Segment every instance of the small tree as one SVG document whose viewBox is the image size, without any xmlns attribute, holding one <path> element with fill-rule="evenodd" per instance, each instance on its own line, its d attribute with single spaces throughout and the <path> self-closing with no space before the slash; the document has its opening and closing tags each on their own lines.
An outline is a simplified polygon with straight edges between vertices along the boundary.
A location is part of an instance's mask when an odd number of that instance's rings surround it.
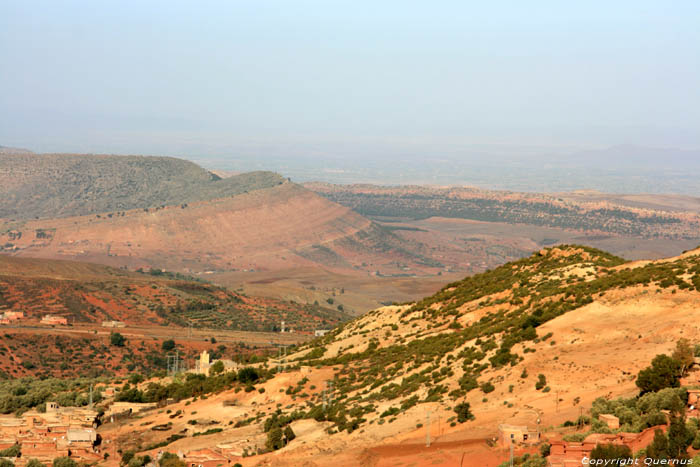
<svg viewBox="0 0 700 467">
<path fill-rule="evenodd" d="M 279 449 L 283 447 L 283 433 L 279 426 L 274 426 L 268 433 L 266 444 L 267 450 L 273 451 Z"/>
<path fill-rule="evenodd" d="M 237 377 L 238 381 L 244 384 L 248 384 L 255 383 L 260 377 L 257 370 L 251 367 L 245 367 L 239 371 Z"/>
<path fill-rule="evenodd" d="M 627 445 L 605 444 L 599 444 L 591 451 L 590 460 L 615 460 L 628 459 L 632 457 L 632 451 Z"/>
<path fill-rule="evenodd" d="M 164 452 L 159 461 L 159 467 L 185 467 L 186 464 L 175 454 L 168 452 Z"/>
<path fill-rule="evenodd" d="M 121 459 L 121 463 L 122 465 L 126 465 L 134 458 L 135 454 L 135 452 L 131 450 L 127 450 L 122 452 Z"/>
<path fill-rule="evenodd" d="M 540 390 L 544 388 L 546 385 L 547 384 L 545 375 L 543 374 L 539 374 L 538 377 L 538 381 L 537 381 L 535 386 L 536 390 Z"/>
<path fill-rule="evenodd" d="M 291 427 L 291 426 L 287 425 L 284 430 L 284 436 L 285 444 L 287 444 L 296 438 L 296 436 L 294 432 Z"/>
<path fill-rule="evenodd" d="M 225 368 L 223 363 L 221 360 L 217 360 L 214 364 L 212 364 L 209 370 L 210 375 L 215 375 L 219 374 L 223 372 Z"/>
<path fill-rule="evenodd" d="M 77 467 L 77 463 L 72 459 L 68 457 L 58 457 L 53 460 L 53 467 Z"/>
<path fill-rule="evenodd" d="M 14 464 L 10 460 L 2 458 L 0 458 L 0 467 L 14 467 Z"/>
<path fill-rule="evenodd" d="M 656 392 L 669 387 L 679 387 L 680 383 L 681 365 L 679 361 L 664 354 L 659 354 L 652 361 L 651 366 L 640 371 L 637 377 L 636 384 L 640 389 L 643 394 L 650 392 Z"/>
<path fill-rule="evenodd" d="M 110 342 L 112 346 L 123 347 L 125 344 L 126 340 L 122 334 L 116 332 L 112 332 L 110 335 Z"/>
<path fill-rule="evenodd" d="M 681 376 L 685 376 L 688 370 L 694 362 L 694 350 L 691 345 L 689 340 L 685 338 L 682 338 L 677 341 L 676 346 L 670 358 L 677 360 L 680 364 L 680 370 Z"/>
<path fill-rule="evenodd" d="M 19 457 L 21 452 L 21 445 L 19 444 L 14 444 L 14 445 L 8 448 L 1 450 L 0 451 L 0 457 Z"/>
<path fill-rule="evenodd" d="M 129 383 L 136 385 L 144 381 L 144 379 L 145 379 L 143 375 L 139 373 L 135 373 L 129 376 Z"/>
<path fill-rule="evenodd" d="M 463 402 L 455 406 L 454 410 L 457 415 L 457 420 L 459 423 L 463 423 L 467 421 L 474 420 L 475 418 L 470 409 L 470 404 L 467 402 Z"/>
<path fill-rule="evenodd" d="M 667 435 L 668 443 L 668 453 L 672 459 L 685 459 L 688 457 L 687 450 L 693 440 L 693 436 L 686 424 L 685 415 L 673 416 L 671 418 Z"/>
<path fill-rule="evenodd" d="M 45 464 L 41 463 L 39 460 L 32 458 L 27 462 L 26 467 L 46 467 Z"/>
<path fill-rule="evenodd" d="M 669 452 L 668 439 L 661 429 L 657 429 L 653 440 L 651 444 L 647 447 L 646 454 L 648 458 L 656 460 L 663 460 L 669 458 Z"/>
<path fill-rule="evenodd" d="M 161 346 L 163 351 L 170 351 L 174 349 L 175 349 L 175 344 L 174 340 L 170 339 L 163 341 Z"/>
</svg>

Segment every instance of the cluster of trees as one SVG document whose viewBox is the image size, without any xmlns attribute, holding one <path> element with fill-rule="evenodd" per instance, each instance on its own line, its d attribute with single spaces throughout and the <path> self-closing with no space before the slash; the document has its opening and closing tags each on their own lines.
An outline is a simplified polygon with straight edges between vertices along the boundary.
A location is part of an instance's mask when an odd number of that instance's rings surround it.
<svg viewBox="0 0 700 467">
<path fill-rule="evenodd" d="M 594 401 L 591 411 L 592 417 L 591 423 L 593 432 L 612 432 L 598 418 L 600 414 L 607 413 L 617 416 L 621 422 L 620 431 L 629 432 L 639 432 L 647 428 L 669 423 L 667 432 L 657 429 L 652 443 L 640 453 L 632 453 L 629 447 L 609 444 L 597 446 L 591 453 L 590 460 L 621 460 L 636 456 L 668 464 L 672 460 L 689 460 L 688 448 L 700 449 L 700 422 L 696 419 L 686 420 L 685 411 L 688 400 L 688 391 L 684 388 L 680 388 L 680 378 L 685 375 L 693 363 L 697 348 L 692 346 L 687 339 L 680 339 L 671 355 L 660 354 L 653 359 L 650 366 L 640 371 L 636 383 L 640 390 L 640 394 L 637 398 L 609 400 L 601 398 Z"/>
<path fill-rule="evenodd" d="M 43 411 L 45 402 L 52 400 L 63 406 L 87 406 L 89 399 L 88 395 L 90 384 L 104 380 L 80 379 L 69 380 L 53 378 L 41 379 L 24 378 L 4 381 L 0 380 L 0 413 L 6 414 L 13 413 L 20 413 L 33 408 Z M 96 390 L 93 395 L 93 402 L 99 402 L 103 396 Z"/>
<path fill-rule="evenodd" d="M 362 193 L 347 190 L 318 193 L 336 202 L 349 207 L 364 215 L 386 217 L 404 217 L 420 219 L 436 216 L 442 217 L 468 219 L 490 222 L 504 222 L 583 230 L 601 231 L 627 235 L 652 236 L 669 223 L 681 224 L 680 218 L 657 215 L 642 216 L 630 210 L 605 208 L 588 210 L 572 205 L 564 205 L 553 202 L 529 199 L 516 200 L 476 197 L 454 198 L 443 192 L 423 193 Z"/>
<path fill-rule="evenodd" d="M 279 410 L 270 416 L 264 423 L 264 430 L 267 434 L 266 448 L 270 451 L 280 449 L 296 438 L 296 436 L 290 425 L 291 422 L 299 418 L 303 418 L 305 416 L 298 412 L 289 416 L 283 416 Z"/>
<path fill-rule="evenodd" d="M 671 356 L 664 354 L 657 355 L 652 361 L 650 366 L 640 371 L 636 380 L 636 385 L 639 387 L 642 394 L 659 391 L 665 388 L 672 388 L 679 387 L 681 378 L 685 375 L 694 361 L 695 354 L 695 350 L 687 339 L 683 338 L 677 342 L 676 347 Z"/>
<path fill-rule="evenodd" d="M 156 402 L 172 398 L 178 400 L 186 399 L 192 397 L 205 395 L 222 391 L 231 387 L 236 383 L 240 383 L 249 386 L 261 380 L 268 378 L 271 374 L 267 371 L 250 367 L 246 367 L 237 372 L 218 373 L 207 376 L 199 374 L 186 374 L 183 381 L 174 381 L 166 386 L 158 383 L 150 383 L 145 391 L 132 387 L 127 383 L 115 397 L 115 401 L 140 402 Z"/>
</svg>

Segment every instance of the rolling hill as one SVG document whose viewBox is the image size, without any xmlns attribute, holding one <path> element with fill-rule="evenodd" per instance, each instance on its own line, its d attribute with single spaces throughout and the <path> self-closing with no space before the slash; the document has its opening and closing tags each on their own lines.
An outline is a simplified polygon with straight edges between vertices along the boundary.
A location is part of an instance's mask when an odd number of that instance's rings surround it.
<svg viewBox="0 0 700 467">
<path fill-rule="evenodd" d="M 21 323 L 36 324 L 44 315 L 49 314 L 65 317 L 70 324 L 100 324 L 104 321 L 116 320 L 132 326 L 191 326 L 213 329 L 234 329 L 252 331 L 269 331 L 278 328 L 280 320 L 285 320 L 289 326 L 297 330 L 310 332 L 319 327 L 332 326 L 348 319 L 347 315 L 337 310 L 314 305 L 304 305 L 265 298 L 245 296 L 207 283 L 155 270 L 148 273 L 130 272 L 101 265 L 79 262 L 0 256 L 0 311 L 23 311 L 25 316 Z"/>
<path fill-rule="evenodd" d="M 402 238 L 391 231 L 276 174 L 269 172 L 217 175 L 185 160 L 162 157 L 12 153 L 0 155 L 0 253 L 16 256 L 85 261 L 132 269 L 152 267 L 196 275 L 206 274 L 213 281 L 223 274 L 222 283 L 234 288 L 251 286 L 253 294 L 293 300 L 303 299 L 309 290 L 325 288 L 325 283 L 317 278 L 332 274 L 348 278 L 348 282 L 361 278 L 374 280 L 374 276 L 399 276 L 435 274 L 443 267 L 421 242 Z M 362 291 L 368 285 L 360 283 L 351 300 L 334 305 L 364 311 L 384 301 L 397 299 L 400 295 L 383 294 L 376 299 L 363 298 Z M 274 285 L 276 271 L 291 281 L 282 293 Z M 307 304 L 332 298 L 313 293 Z M 262 290 L 252 282 L 271 280 Z"/>
<path fill-rule="evenodd" d="M 508 451 L 492 443 L 502 422 L 538 426 L 548 437 L 568 433 L 561 425 L 582 415 L 597 418 L 590 408 L 593 401 L 638 394 L 634 379 L 656 354 L 671 352 L 680 337 L 700 343 L 700 248 L 665 260 L 629 262 L 590 247 L 571 245 L 544 249 L 530 256 L 444 286 L 440 292 L 417 302 L 381 308 L 337 328 L 328 335 L 300 347 L 289 357 L 293 365 L 258 385 L 261 390 L 244 393 L 228 389 L 206 401 L 193 402 L 182 410 L 219 414 L 222 432 L 193 439 L 186 437 L 166 446 L 170 451 L 213 448 L 224 440 L 240 439 L 240 450 L 264 450 L 270 426 L 291 427 L 298 437 L 284 448 L 253 459 L 254 465 L 380 465 L 456 465 L 494 467 L 507 459 Z M 161 441 L 149 431 L 132 434 L 132 444 Z M 466 402 L 475 418 L 458 418 L 457 410 Z M 138 423 L 156 423 L 159 416 L 154 413 Z M 424 445 L 428 428 L 434 444 L 429 448 Z"/>
<path fill-rule="evenodd" d="M 22 319 L 0 326 L 0 378 L 31 376 L 99 376 L 144 371 L 163 370 L 166 365 L 161 344 L 165 338 L 176 339 L 181 357 L 191 362 L 199 352 L 206 349 L 214 353 L 243 356 L 270 350 L 269 342 L 273 340 L 284 343 L 286 334 L 279 334 L 280 322 L 285 321 L 287 329 L 310 334 L 316 329 L 332 327 L 351 318 L 347 314 L 332 307 L 297 303 L 245 295 L 180 275 L 154 270 L 147 272 L 131 272 L 102 265 L 80 262 L 0 256 L 0 316 L 6 312 L 23 312 Z M 110 345 L 109 338 L 112 331 L 123 332 L 130 343 L 127 347 Z M 49 326 L 40 322 L 46 314 L 66 318 L 68 325 Z M 102 322 L 119 321 L 125 327 L 116 329 L 102 326 Z M 249 333 L 236 331 L 265 331 L 256 339 L 251 339 Z M 214 346 L 213 335 L 218 336 L 219 344 Z"/>
<path fill-rule="evenodd" d="M 697 239 L 700 228 L 700 217 L 697 199 L 686 197 L 639 195 L 630 196 L 601 194 L 585 196 L 581 193 L 550 195 L 544 194 L 486 190 L 476 188 L 413 186 L 388 187 L 372 185 L 335 185 L 320 183 L 306 183 L 306 187 L 338 203 L 351 208 L 363 215 L 374 217 L 420 219 L 439 217 L 488 222 L 501 222 L 573 230 L 595 234 L 674 239 Z"/>
<path fill-rule="evenodd" d="M 276 270 L 294 267 L 313 266 L 359 274 L 379 270 L 386 273 L 401 273 L 405 265 L 436 271 L 440 264 L 422 255 L 419 242 L 405 242 L 392 233 L 349 209 L 331 202 L 295 184 L 285 181 L 277 185 L 230 197 L 170 206 L 121 211 L 76 217 L 19 221 L 0 224 L 0 243 L 3 251 L 14 255 L 88 261 L 133 268 L 151 266 L 172 270 L 197 272 L 242 270 L 253 271 Z"/>
<path fill-rule="evenodd" d="M 217 198 L 229 197 L 246 192 L 281 184 L 285 179 L 271 172 L 252 172 L 223 179 L 191 162 L 176 158 L 164 157 L 20 153 L 0 153 L 0 218 L 25 219 L 66 217 L 162 206 L 178 205 Z"/>
</svg>

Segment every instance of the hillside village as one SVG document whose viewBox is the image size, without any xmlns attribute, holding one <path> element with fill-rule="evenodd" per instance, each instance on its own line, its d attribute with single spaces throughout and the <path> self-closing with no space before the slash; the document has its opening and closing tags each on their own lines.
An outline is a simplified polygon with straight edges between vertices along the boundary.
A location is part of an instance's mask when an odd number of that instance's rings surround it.
<svg viewBox="0 0 700 467">
<path fill-rule="evenodd" d="M 487 2 L 267 1 L 4 1 L 0 2 L 0 214 L 0 467 L 555 467 L 700 466 L 700 1 Z"/>
<path fill-rule="evenodd" d="M 8 396 L 14 404 L 29 403 L 19 419 L 3 418 L 6 449 L 18 449 L 23 453 L 12 461 L 27 462 L 27 452 L 46 462 L 52 455 L 107 465 L 145 465 L 161 456 L 191 465 L 323 465 L 327 462 L 348 466 L 368 457 L 376 465 L 397 465 L 405 455 L 435 465 L 451 465 L 463 456 L 473 465 L 496 466 L 508 460 L 512 442 L 515 465 L 566 467 L 611 446 L 639 455 L 675 436 L 683 419 L 686 457 L 700 451 L 700 436 L 695 440 L 700 401 L 700 367 L 696 362 L 700 341 L 700 249 L 667 260 L 627 262 L 601 251 L 575 245 L 547 248 L 523 259 L 449 285 L 435 295 L 413 303 L 383 307 L 333 329 L 310 342 L 291 347 L 287 353 L 248 365 L 212 357 L 205 349 L 190 372 L 148 377 L 136 374 L 97 386 L 95 408 L 81 425 L 62 415 L 76 409 L 54 405 L 46 392 L 28 402 L 23 396 Z M 86 433 L 67 430 L 90 430 L 94 420 L 100 421 L 93 441 Z M 43 444 L 31 442 L 49 433 L 64 433 Z M 87 404 L 85 382 L 81 394 L 68 399 Z M 34 390 L 12 383 L 12 395 Z M 47 422 L 41 407 L 54 418 Z"/>
</svg>

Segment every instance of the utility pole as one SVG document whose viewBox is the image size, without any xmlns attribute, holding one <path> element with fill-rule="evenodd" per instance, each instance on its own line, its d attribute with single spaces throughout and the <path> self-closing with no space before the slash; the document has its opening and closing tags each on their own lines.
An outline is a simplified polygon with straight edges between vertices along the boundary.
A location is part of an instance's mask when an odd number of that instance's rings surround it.
<svg viewBox="0 0 700 467">
<path fill-rule="evenodd" d="M 89 408 L 92 409 L 93 409 L 93 385 L 91 382 L 90 386 L 89 399 Z"/>
<path fill-rule="evenodd" d="M 426 447 L 430 447 L 431 442 L 430 437 L 430 410 L 427 410 L 426 415 Z"/>
<path fill-rule="evenodd" d="M 326 409 L 332 404 L 333 400 L 333 381 L 328 381 L 326 384 L 326 388 L 323 392 L 323 404 L 324 410 L 328 410 Z"/>
<path fill-rule="evenodd" d="M 513 467 L 513 461 L 514 449 L 513 444 L 513 440 L 511 437 L 510 442 L 510 467 Z"/>
<path fill-rule="evenodd" d="M 558 414 L 559 410 L 559 391 L 556 391 L 556 411 Z"/>
<path fill-rule="evenodd" d="M 179 370 L 179 351 L 175 351 L 175 355 L 170 354 L 166 356 L 167 362 L 167 368 L 168 374 L 174 376 Z"/>
</svg>

